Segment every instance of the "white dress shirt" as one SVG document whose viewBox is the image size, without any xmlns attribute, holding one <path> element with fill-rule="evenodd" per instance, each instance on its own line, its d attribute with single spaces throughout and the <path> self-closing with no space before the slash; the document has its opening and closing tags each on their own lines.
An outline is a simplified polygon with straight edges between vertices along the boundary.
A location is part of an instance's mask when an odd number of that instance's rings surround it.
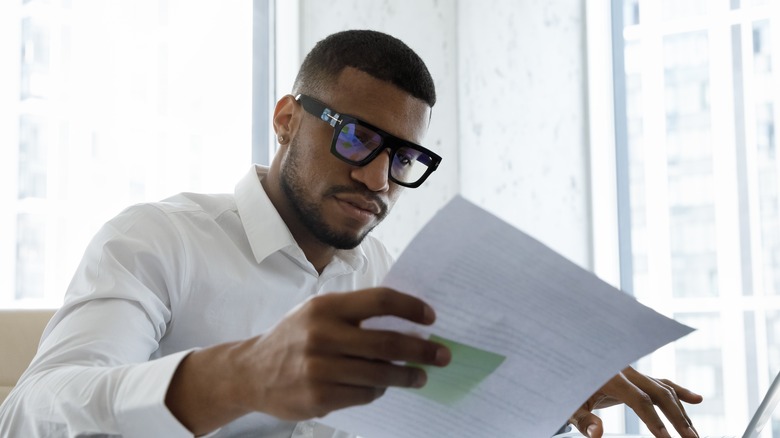
<svg viewBox="0 0 780 438">
<path fill-rule="evenodd" d="M 294 307 L 315 294 L 377 286 L 393 262 L 383 245 L 369 235 L 358 248 L 340 252 L 321 274 L 309 263 L 259 183 L 268 170 L 256 165 L 236 186 L 235 195 L 207 195 L 183 193 L 161 202 L 132 206 L 104 225 L 90 243 L 65 296 L 65 302 L 46 329 L 35 359 L 0 409 L 0 437 L 120 436 L 125 437 L 192 437 L 191 433 L 178 422 L 163 403 L 171 378 L 181 359 L 194 349 L 224 342 L 248 338 L 265 332 Z M 259 413 L 245 416 L 220 429 L 214 436 L 290 437 L 296 425 Z"/>
</svg>

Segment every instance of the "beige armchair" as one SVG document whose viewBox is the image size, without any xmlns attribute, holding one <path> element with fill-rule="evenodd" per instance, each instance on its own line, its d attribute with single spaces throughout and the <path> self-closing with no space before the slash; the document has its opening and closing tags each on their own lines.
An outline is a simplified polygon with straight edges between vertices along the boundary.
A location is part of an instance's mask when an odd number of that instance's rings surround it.
<svg viewBox="0 0 780 438">
<path fill-rule="evenodd" d="M 29 364 L 36 352 L 41 335 L 47 323 L 51 318 L 54 312 L 53 310 L 0 310 L 0 403 L 2 403 L 16 384 L 20 376 Z"/>
</svg>

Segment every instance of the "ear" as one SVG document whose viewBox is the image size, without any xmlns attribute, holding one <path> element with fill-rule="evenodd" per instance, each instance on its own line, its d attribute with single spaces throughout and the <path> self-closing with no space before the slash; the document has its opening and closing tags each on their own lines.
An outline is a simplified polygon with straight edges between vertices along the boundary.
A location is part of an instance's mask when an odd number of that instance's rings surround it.
<svg viewBox="0 0 780 438">
<path fill-rule="evenodd" d="M 289 94 L 282 97 L 277 103 L 274 110 L 273 121 L 274 130 L 277 136 L 282 136 L 287 139 L 284 143 L 289 142 L 289 140 L 297 128 L 297 121 L 294 116 L 296 112 L 297 103 L 292 95 Z"/>
</svg>

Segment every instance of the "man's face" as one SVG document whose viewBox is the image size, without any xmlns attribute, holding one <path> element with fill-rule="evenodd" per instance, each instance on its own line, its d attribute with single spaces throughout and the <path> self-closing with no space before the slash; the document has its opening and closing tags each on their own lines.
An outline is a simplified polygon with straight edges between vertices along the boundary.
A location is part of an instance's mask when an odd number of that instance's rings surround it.
<svg viewBox="0 0 780 438">
<path fill-rule="evenodd" d="M 297 218 L 310 236 L 329 246 L 341 249 L 354 248 L 388 213 L 396 201 L 402 188 L 388 179 L 389 154 L 383 152 L 366 166 L 359 167 L 343 162 L 331 154 L 330 147 L 334 131 L 333 127 L 305 111 L 298 104 L 295 117 L 299 117 L 299 128 L 290 141 L 280 173 L 280 183 Z M 354 116 L 403 139 L 420 144 L 428 125 L 431 110 L 426 103 L 389 84 L 360 71 L 349 68 L 343 71 L 334 85 L 326 92 L 315 97 L 337 112 Z"/>
</svg>

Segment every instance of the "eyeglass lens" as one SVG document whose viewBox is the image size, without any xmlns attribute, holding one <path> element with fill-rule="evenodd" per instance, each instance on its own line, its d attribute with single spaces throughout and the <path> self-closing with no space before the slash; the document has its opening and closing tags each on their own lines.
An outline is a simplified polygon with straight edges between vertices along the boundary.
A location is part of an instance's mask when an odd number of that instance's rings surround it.
<svg viewBox="0 0 780 438">
<path fill-rule="evenodd" d="M 335 151 L 347 160 L 357 163 L 368 157 L 372 152 L 382 145 L 383 139 L 381 135 L 369 128 L 353 122 L 347 122 L 341 128 L 336 143 Z M 391 177 L 403 183 L 414 183 L 424 176 L 433 160 L 429 155 L 412 148 L 403 146 L 396 149 L 393 156 L 390 171 Z"/>
</svg>

